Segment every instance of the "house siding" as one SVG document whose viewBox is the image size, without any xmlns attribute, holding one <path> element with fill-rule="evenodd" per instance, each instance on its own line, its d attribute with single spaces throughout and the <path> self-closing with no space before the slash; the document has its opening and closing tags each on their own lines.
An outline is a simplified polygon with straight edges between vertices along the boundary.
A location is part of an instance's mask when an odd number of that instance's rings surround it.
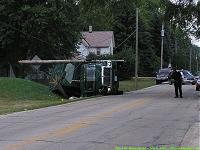
<svg viewBox="0 0 200 150">
<path fill-rule="evenodd" d="M 84 57 L 88 56 L 89 52 L 87 47 L 86 47 L 81 43 L 79 46 L 79 47 L 77 51 L 81 53 L 79 54 Z"/>
<path fill-rule="evenodd" d="M 107 48 L 90 48 L 88 49 L 89 53 L 92 53 L 97 54 L 97 49 L 100 49 L 100 55 L 112 54 L 110 52 L 110 47 Z"/>
</svg>

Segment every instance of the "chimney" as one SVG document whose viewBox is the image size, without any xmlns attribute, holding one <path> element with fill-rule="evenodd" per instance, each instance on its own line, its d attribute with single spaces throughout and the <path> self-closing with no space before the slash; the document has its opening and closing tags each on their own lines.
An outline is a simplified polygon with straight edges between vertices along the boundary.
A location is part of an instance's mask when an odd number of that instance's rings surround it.
<svg viewBox="0 0 200 150">
<path fill-rule="evenodd" d="M 92 33 L 92 26 L 89 26 L 89 33 Z"/>
</svg>

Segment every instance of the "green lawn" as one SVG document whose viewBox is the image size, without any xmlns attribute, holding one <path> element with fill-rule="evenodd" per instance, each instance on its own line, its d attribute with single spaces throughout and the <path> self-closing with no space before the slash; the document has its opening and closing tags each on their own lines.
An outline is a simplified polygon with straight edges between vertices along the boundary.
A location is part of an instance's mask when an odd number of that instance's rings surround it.
<svg viewBox="0 0 200 150">
<path fill-rule="evenodd" d="M 120 81 L 119 88 L 119 89 L 125 91 L 123 92 L 134 91 L 135 89 L 135 80 L 133 79 L 131 80 Z M 138 89 L 140 89 L 148 87 L 155 85 L 155 79 L 153 78 L 138 78 Z"/>
<path fill-rule="evenodd" d="M 47 86 L 43 85 L 27 80 L 20 79 L 14 78 L 0 78 L 0 114 L 4 114 L 14 112 L 26 110 L 30 110 L 54 105 L 63 104 L 68 102 L 77 101 L 90 98 L 81 98 L 73 100 L 63 100 L 62 98 L 51 93 L 49 93 L 48 88 Z M 120 81 L 120 90 L 122 90 L 126 92 L 135 90 L 134 87 L 134 80 L 129 80 L 125 81 Z M 139 78 L 138 82 L 139 88 L 139 89 L 151 86 L 155 84 L 154 80 L 150 78 Z"/>
<path fill-rule="evenodd" d="M 26 80 L 13 78 L 0 78 L 0 114 L 2 114 L 19 111 L 32 109 L 50 106 L 64 103 L 61 98 L 55 95 L 49 93 L 48 88 L 48 87 L 37 83 Z"/>
</svg>

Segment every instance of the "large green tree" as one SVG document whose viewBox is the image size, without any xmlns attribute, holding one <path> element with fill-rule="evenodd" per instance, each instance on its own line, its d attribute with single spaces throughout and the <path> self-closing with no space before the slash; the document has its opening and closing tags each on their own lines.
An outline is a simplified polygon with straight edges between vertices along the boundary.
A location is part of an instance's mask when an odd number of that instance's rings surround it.
<svg viewBox="0 0 200 150">
<path fill-rule="evenodd" d="M 117 54 L 117 58 L 128 60 L 127 64 L 129 69 L 133 76 L 134 71 L 135 41 L 135 35 L 136 23 L 135 25 L 136 16 L 135 12 L 136 8 L 139 8 L 139 75 L 151 75 L 160 67 L 161 43 L 161 29 L 163 22 L 165 26 L 164 49 L 164 67 L 167 67 L 170 62 L 174 65 L 179 64 L 180 67 L 188 69 L 188 54 L 191 44 L 189 37 L 186 23 L 183 20 L 187 21 L 188 24 L 191 20 L 191 16 L 194 16 L 193 12 L 189 14 L 184 9 L 184 19 L 180 20 L 179 16 L 178 9 L 183 7 L 181 3 L 174 3 L 168 0 L 145 0 L 141 1 L 137 0 L 111 0 L 107 1 L 87 0 L 82 0 L 80 4 L 81 12 L 85 21 L 83 29 L 88 30 L 88 25 L 93 25 L 95 30 L 108 30 L 113 29 L 115 36 L 115 40 L 117 48 L 114 50 Z M 195 7 L 196 11 L 196 6 L 191 3 L 183 3 L 189 7 Z M 129 59 L 129 56 L 132 56 L 132 59 Z M 127 51 L 127 55 L 123 54 Z M 187 15 L 190 16 L 190 18 L 187 18 Z"/>
<path fill-rule="evenodd" d="M 110 5 L 112 1 L 113 0 L 80 0 L 79 2 L 79 6 L 81 14 L 80 13 L 81 20 L 82 30 L 88 30 L 88 26 L 92 25 L 93 26 L 93 30 L 99 31 L 100 30 L 110 30 L 112 29 L 112 25 L 114 21 L 113 18 L 112 13 L 111 15 Z"/>
<path fill-rule="evenodd" d="M 89 25 L 93 25 L 93 30 L 99 31 L 108 30 L 114 31 L 116 48 L 114 51 L 114 58 L 127 60 L 125 68 L 129 71 L 128 76 L 132 76 L 134 73 L 135 42 L 136 16 L 135 10 L 139 7 L 139 75 L 151 75 L 160 67 L 161 31 L 161 27 L 164 22 L 165 26 L 164 49 L 164 68 L 171 62 L 173 65 L 177 65 L 182 68 L 189 69 L 189 57 L 190 49 L 196 49 L 192 46 L 189 34 L 200 37 L 199 30 L 200 2 L 194 4 L 192 0 L 178 0 L 174 1 L 166 0 L 95 0 L 13 0 L 0 0 L 0 61 L 5 60 L 10 62 L 14 62 L 20 59 L 30 58 L 37 53 L 42 59 L 61 59 L 69 57 L 75 48 L 81 31 L 87 31 Z M 193 52 L 192 55 L 193 59 L 196 54 Z"/>
<path fill-rule="evenodd" d="M 33 57 L 36 54 L 43 59 L 48 59 L 65 58 L 69 57 L 71 52 L 75 50 L 75 43 L 77 43 L 79 35 L 79 10 L 75 0 L 70 0 L 12 0 L 0 0 L 0 47 L 1 55 L 5 61 L 11 62 L 15 62 L 20 59 L 24 59 Z"/>
<path fill-rule="evenodd" d="M 196 0 L 177 0 L 173 1 L 167 1 L 166 6 L 166 11 L 165 18 L 170 21 L 171 24 L 177 25 L 189 33 L 193 34 L 194 35 L 198 38 L 200 38 L 199 29 L 200 31 L 200 1 L 197 2 Z"/>
</svg>

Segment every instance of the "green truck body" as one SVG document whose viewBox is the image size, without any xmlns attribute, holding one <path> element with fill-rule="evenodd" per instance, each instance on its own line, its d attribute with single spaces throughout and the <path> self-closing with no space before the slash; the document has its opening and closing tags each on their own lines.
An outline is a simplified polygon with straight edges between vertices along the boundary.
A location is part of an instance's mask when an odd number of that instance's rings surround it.
<svg viewBox="0 0 200 150">
<path fill-rule="evenodd" d="M 75 97 L 85 96 L 89 96 L 103 94 L 103 95 L 112 94 L 118 94 L 119 83 L 118 74 L 119 61 L 111 60 L 102 60 L 98 62 L 79 63 L 81 62 L 69 63 L 64 63 L 54 64 L 52 70 L 51 68 L 49 87 L 50 91 L 59 93 L 66 97 L 77 96 Z"/>
</svg>

